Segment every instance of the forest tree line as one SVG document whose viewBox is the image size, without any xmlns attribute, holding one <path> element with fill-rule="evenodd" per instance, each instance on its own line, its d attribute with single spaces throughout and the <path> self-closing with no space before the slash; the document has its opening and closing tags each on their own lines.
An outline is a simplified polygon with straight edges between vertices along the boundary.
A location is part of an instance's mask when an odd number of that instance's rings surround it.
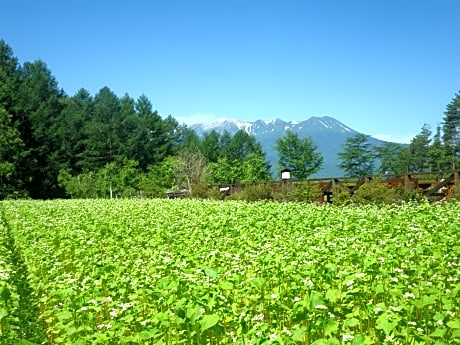
<svg viewBox="0 0 460 345">
<path fill-rule="evenodd" d="M 276 141 L 276 148 L 280 158 L 277 167 L 270 167 L 261 146 L 254 137 L 243 131 L 234 134 L 211 131 L 200 137 L 191 129 L 175 120 L 171 115 L 163 117 L 155 111 L 149 99 L 144 94 L 135 100 L 127 94 L 119 98 L 109 87 L 102 87 L 94 96 L 82 88 L 70 97 L 60 87 L 44 61 L 26 62 L 21 65 L 5 41 L 0 40 L 0 199 L 25 197 L 38 198 L 137 196 L 141 192 L 148 196 L 163 196 L 166 190 L 184 188 L 193 193 L 209 186 L 231 183 L 248 183 L 271 180 L 273 169 L 290 168 L 294 178 L 303 179 L 318 171 L 323 160 L 311 138 L 301 139 L 292 131 Z M 339 157 L 341 168 L 351 176 L 379 172 L 403 173 L 410 170 L 450 169 L 459 157 L 460 95 L 457 94 L 447 107 L 442 128 L 438 127 L 434 135 L 426 125 L 407 147 L 389 142 L 381 147 L 370 147 L 364 134 L 348 139 Z"/>
</svg>

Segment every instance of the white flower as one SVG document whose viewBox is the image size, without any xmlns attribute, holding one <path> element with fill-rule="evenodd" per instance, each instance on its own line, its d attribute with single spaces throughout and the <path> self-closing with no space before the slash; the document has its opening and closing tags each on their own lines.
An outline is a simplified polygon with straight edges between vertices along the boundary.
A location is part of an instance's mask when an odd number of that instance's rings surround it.
<svg viewBox="0 0 460 345">
<path fill-rule="evenodd" d="M 408 324 L 410 326 L 416 326 L 416 322 L 413 321 L 409 321 Z"/>
<path fill-rule="evenodd" d="M 420 328 L 415 329 L 420 333 L 423 333 L 424 330 L 423 329 L 419 327 Z"/>
<path fill-rule="evenodd" d="M 251 321 L 260 321 L 264 319 L 264 315 L 265 314 L 261 313 L 257 315 L 252 318 Z"/>
<path fill-rule="evenodd" d="M 381 312 L 382 312 L 382 308 L 378 307 L 377 306 L 374 310 L 374 313 L 377 314 Z"/>
<path fill-rule="evenodd" d="M 355 273 L 355 278 L 360 279 L 365 277 L 365 273 Z"/>
<path fill-rule="evenodd" d="M 313 287 L 314 285 L 314 283 L 309 279 L 304 279 L 303 282 L 305 285 L 309 287 Z"/>
<path fill-rule="evenodd" d="M 436 323 L 440 326 L 443 326 L 443 320 L 442 319 L 439 319 L 439 321 L 438 319 Z"/>
<path fill-rule="evenodd" d="M 269 343 L 273 342 L 277 340 L 278 335 L 275 331 L 274 333 L 270 334 L 269 339 Z"/>
<path fill-rule="evenodd" d="M 391 281 L 396 283 L 397 282 L 400 280 L 396 277 L 391 277 L 390 279 Z"/>
<path fill-rule="evenodd" d="M 410 299 L 408 298 L 414 299 L 415 297 L 415 295 L 414 294 L 409 292 L 405 292 L 404 295 L 405 298 Z"/>
<path fill-rule="evenodd" d="M 432 286 L 432 282 L 428 281 L 426 282 L 426 286 Z"/>
<path fill-rule="evenodd" d="M 346 342 L 350 341 L 354 339 L 354 336 L 349 334 L 343 334 L 342 337 L 342 342 Z"/>
<path fill-rule="evenodd" d="M 354 280 L 350 279 L 351 280 L 346 281 L 346 285 L 350 287 L 351 286 L 354 284 Z"/>
<path fill-rule="evenodd" d="M 318 305 L 317 306 L 316 304 L 315 309 L 323 310 L 327 310 L 328 309 L 327 306 L 320 304 Z"/>
</svg>

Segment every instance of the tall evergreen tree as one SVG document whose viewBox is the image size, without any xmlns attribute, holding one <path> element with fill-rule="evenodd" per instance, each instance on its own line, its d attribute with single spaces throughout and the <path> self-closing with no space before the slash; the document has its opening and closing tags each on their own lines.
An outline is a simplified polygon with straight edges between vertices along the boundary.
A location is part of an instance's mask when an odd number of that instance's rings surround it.
<svg viewBox="0 0 460 345">
<path fill-rule="evenodd" d="M 343 151 L 339 152 L 338 155 L 340 160 L 339 167 L 344 171 L 347 176 L 362 176 L 371 175 L 374 171 L 374 161 L 375 155 L 371 145 L 368 140 L 368 136 L 360 133 L 359 133 L 354 136 L 347 139 L 343 147 Z"/>
<path fill-rule="evenodd" d="M 431 135 L 432 133 L 429 127 L 426 123 L 422 128 L 420 133 L 415 136 L 411 141 L 409 148 L 409 153 L 410 161 L 409 172 L 422 172 L 429 168 L 429 153 L 431 141 Z"/>
<path fill-rule="evenodd" d="M 383 174 L 394 174 L 398 175 L 406 173 L 406 168 L 407 164 L 403 158 L 403 153 L 405 149 L 403 145 L 391 142 L 387 142 L 382 146 L 377 146 L 374 148 L 376 152 L 376 157 L 380 163 L 380 165 L 378 169 L 378 173 Z"/>
<path fill-rule="evenodd" d="M 452 168 L 456 169 L 458 162 L 458 156 L 460 152 L 460 93 L 457 93 L 452 100 L 447 106 L 444 114 L 443 133 L 443 141 L 446 148 L 447 153 L 450 158 Z"/>
<path fill-rule="evenodd" d="M 67 170 L 71 175 L 76 175 L 82 172 L 80 161 L 84 153 L 86 139 L 84 130 L 85 126 L 90 120 L 92 115 L 93 103 L 92 97 L 88 91 L 82 88 L 73 96 L 65 100 L 65 105 L 56 124 L 50 129 L 54 135 L 58 145 L 59 160 L 63 169 Z"/>
<path fill-rule="evenodd" d="M 445 171 L 446 170 L 450 170 L 451 167 L 449 163 L 449 158 L 447 153 L 446 148 L 442 140 L 441 133 L 441 127 L 437 126 L 435 134 L 434 134 L 432 143 L 429 150 L 429 162 L 430 170 L 437 172 Z"/>
<path fill-rule="evenodd" d="M 0 104 L 7 113 L 13 116 L 12 122 L 17 122 L 19 113 L 18 104 L 18 92 L 21 76 L 19 64 L 17 58 L 13 56 L 13 52 L 10 46 L 7 45 L 5 41 L 0 39 Z"/>
<path fill-rule="evenodd" d="M 108 87 L 104 87 L 95 95 L 93 103 L 93 109 L 91 117 L 85 124 L 84 128 L 85 142 L 85 148 L 81 155 L 80 165 L 86 170 L 96 170 L 102 168 L 107 164 L 122 159 L 120 156 L 122 150 L 120 141 L 116 131 L 121 120 L 120 106 L 120 102 L 118 98 Z"/>
<path fill-rule="evenodd" d="M 265 154 L 263 152 L 261 145 L 257 141 L 254 136 L 249 135 L 248 133 L 242 130 L 239 130 L 232 136 L 228 144 L 227 154 L 227 158 L 231 161 L 236 160 L 241 162 L 245 161 L 248 155 L 254 153 L 260 155 L 264 158 Z"/>
<path fill-rule="evenodd" d="M 217 162 L 220 156 L 220 147 L 219 143 L 220 139 L 220 136 L 218 132 L 214 130 L 205 133 L 202 140 L 202 152 L 208 162 L 214 163 Z"/>
<path fill-rule="evenodd" d="M 25 159 L 27 153 L 19 132 L 12 123 L 12 116 L 8 114 L 4 108 L 0 105 L 0 200 L 10 197 L 17 197 L 26 195 L 27 193 L 24 188 L 22 178 L 20 175 L 20 166 L 26 164 Z"/>
<path fill-rule="evenodd" d="M 32 198 L 48 198 L 59 197 L 63 195 L 63 191 L 58 184 L 57 177 L 61 166 L 58 158 L 59 144 L 50 129 L 55 127 L 60 117 L 63 105 L 64 92 L 58 88 L 57 82 L 44 62 L 38 61 L 31 63 L 27 62 L 23 65 L 18 102 L 20 117 L 20 124 L 19 128 L 23 142 L 31 153 L 27 173 L 29 177 L 27 181 L 27 187 Z"/>
<path fill-rule="evenodd" d="M 178 142 L 177 148 L 178 152 L 184 151 L 184 150 L 192 152 L 202 152 L 202 147 L 201 140 L 196 131 L 184 125 L 178 127 L 179 134 L 178 138 Z"/>
</svg>

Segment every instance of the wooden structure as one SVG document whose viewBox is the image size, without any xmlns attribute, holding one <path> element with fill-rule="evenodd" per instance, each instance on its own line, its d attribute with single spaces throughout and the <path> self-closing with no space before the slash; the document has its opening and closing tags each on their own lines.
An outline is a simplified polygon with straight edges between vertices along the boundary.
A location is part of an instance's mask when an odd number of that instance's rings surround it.
<svg viewBox="0 0 460 345">
<path fill-rule="evenodd" d="M 402 175 L 383 177 L 379 176 L 379 183 L 386 185 L 389 188 L 398 189 L 415 190 L 432 201 L 437 201 L 450 199 L 455 192 L 460 194 L 460 175 L 459 171 L 455 171 L 449 174 L 417 173 Z M 368 176 L 364 177 L 346 177 L 332 178 L 312 179 L 308 180 L 311 185 L 317 188 L 321 191 L 319 202 L 332 202 L 334 192 L 338 186 L 343 189 L 348 190 L 351 196 L 363 185 L 377 178 L 374 176 Z M 223 200 L 227 196 L 236 193 L 244 189 L 248 185 L 240 184 L 232 184 L 230 185 L 218 186 Z M 287 181 L 278 181 L 274 182 L 264 182 L 263 185 L 268 185 L 275 189 L 277 185 L 285 183 Z M 260 185 L 263 183 L 251 184 L 254 185 Z M 294 181 L 298 183 L 303 181 Z"/>
</svg>

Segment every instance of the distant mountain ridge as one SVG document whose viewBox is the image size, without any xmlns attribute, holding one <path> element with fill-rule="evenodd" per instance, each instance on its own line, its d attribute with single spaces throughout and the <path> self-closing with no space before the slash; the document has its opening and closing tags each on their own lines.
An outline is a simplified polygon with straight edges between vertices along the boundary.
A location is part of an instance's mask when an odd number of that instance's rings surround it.
<svg viewBox="0 0 460 345">
<path fill-rule="evenodd" d="M 225 130 L 232 134 L 236 133 L 239 130 L 243 130 L 252 135 L 259 141 L 266 153 L 266 159 L 271 163 L 273 171 L 276 171 L 278 155 L 275 149 L 276 140 L 285 135 L 286 131 L 290 130 L 298 134 L 300 138 L 311 137 L 313 141 L 318 147 L 318 151 L 322 153 L 324 160 L 322 168 L 314 177 L 339 177 L 344 175 L 344 172 L 336 166 L 339 164 L 338 153 L 343 150 L 346 139 L 359 133 L 331 116 L 314 116 L 302 121 L 284 121 L 280 119 L 270 120 L 258 120 L 254 122 L 250 122 L 239 120 L 222 119 L 206 123 L 195 124 L 191 126 L 200 136 L 207 132 L 214 130 L 221 133 Z M 369 141 L 373 145 L 380 146 L 385 142 L 370 137 Z"/>
</svg>

